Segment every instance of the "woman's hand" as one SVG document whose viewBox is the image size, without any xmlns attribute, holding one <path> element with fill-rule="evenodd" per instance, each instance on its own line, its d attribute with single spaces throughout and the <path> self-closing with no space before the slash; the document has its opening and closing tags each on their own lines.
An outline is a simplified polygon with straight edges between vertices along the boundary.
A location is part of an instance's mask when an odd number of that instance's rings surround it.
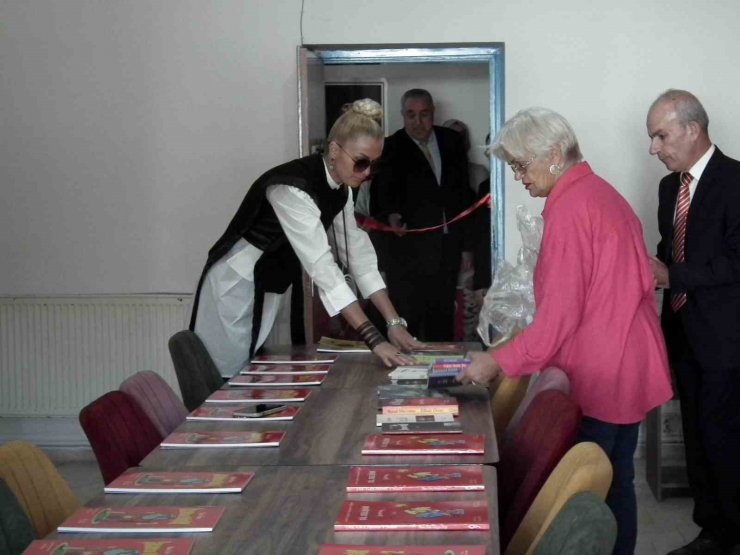
<svg viewBox="0 0 740 555">
<path fill-rule="evenodd" d="M 471 383 L 475 385 L 487 385 L 501 372 L 501 368 L 498 364 L 492 357 L 490 352 L 487 351 L 483 352 L 471 352 L 466 355 L 471 361 L 470 365 L 458 375 L 457 380 L 464 384 Z"/>
<path fill-rule="evenodd" d="M 401 365 L 412 365 L 416 362 L 414 358 L 399 351 L 399 349 L 388 342 L 384 341 L 376 346 L 373 350 L 373 353 L 379 357 L 385 366 L 389 367 Z"/>
<path fill-rule="evenodd" d="M 403 326 L 399 325 L 388 327 L 388 337 L 390 342 L 398 349 L 405 352 L 408 352 L 416 349 L 425 347 L 426 345 L 410 335 L 407 329 Z"/>
</svg>

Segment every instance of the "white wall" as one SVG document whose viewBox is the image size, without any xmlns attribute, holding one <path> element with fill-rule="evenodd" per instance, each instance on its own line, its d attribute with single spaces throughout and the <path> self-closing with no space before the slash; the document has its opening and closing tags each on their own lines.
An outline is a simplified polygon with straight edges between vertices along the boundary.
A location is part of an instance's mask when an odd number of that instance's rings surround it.
<svg viewBox="0 0 740 555">
<path fill-rule="evenodd" d="M 218 2 L 130 0 L 0 0 L 0 261 L 0 294 L 179 292 L 192 290 L 207 250 L 223 230 L 252 180 L 268 167 L 297 154 L 296 46 L 300 43 L 300 1 L 222 0 Z M 306 44 L 504 42 L 506 46 L 506 114 L 534 104 L 559 110 L 573 123 L 586 156 L 596 170 L 621 190 L 642 218 L 649 245 L 656 243 L 656 185 L 665 169 L 648 155 L 644 119 L 647 106 L 660 91 L 672 86 L 692 89 L 710 113 L 712 138 L 730 155 L 740 156 L 736 129 L 740 128 L 740 106 L 733 94 L 740 86 L 735 57 L 740 50 L 737 1 L 635 0 L 608 3 L 579 0 L 474 1 L 408 0 L 404 1 L 306 0 L 302 35 Z M 539 212 L 541 201 L 528 201 L 525 191 L 508 177 L 506 211 L 508 216 L 523 201 Z M 518 246 L 511 216 L 507 230 L 507 256 L 513 257 Z"/>
</svg>

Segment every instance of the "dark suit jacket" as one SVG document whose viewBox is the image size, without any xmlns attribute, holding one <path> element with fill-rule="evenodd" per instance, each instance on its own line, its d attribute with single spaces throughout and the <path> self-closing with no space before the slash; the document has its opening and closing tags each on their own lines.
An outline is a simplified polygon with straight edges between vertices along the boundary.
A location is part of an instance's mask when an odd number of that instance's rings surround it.
<svg viewBox="0 0 740 555">
<path fill-rule="evenodd" d="M 671 290 L 665 290 L 662 318 L 670 359 L 674 360 L 681 351 L 681 342 L 687 339 L 699 363 L 706 368 L 718 367 L 723 368 L 740 367 L 740 162 L 726 156 L 716 149 L 698 183 L 688 213 L 685 249 L 685 262 L 672 264 L 673 223 L 680 178 L 680 173 L 673 173 L 660 180 L 658 220 L 661 240 L 658 246 L 658 258 L 668 265 Z M 687 292 L 687 304 L 677 315 L 670 307 L 670 292 Z"/>
<path fill-rule="evenodd" d="M 400 213 L 408 228 L 420 228 L 441 224 L 443 211 L 448 221 L 473 203 L 473 194 L 469 186 L 467 156 L 462 137 L 457 131 L 435 126 L 434 130 L 442 162 L 441 182 L 438 184 L 430 165 L 418 146 L 403 128 L 386 139 L 379 172 L 372 182 L 370 207 L 372 216 L 386 222 L 389 214 Z M 395 235 L 388 237 L 390 259 L 404 269 L 414 273 L 431 274 L 439 269 L 442 253 L 442 231 L 428 233 L 410 234 L 398 239 Z M 456 241 L 459 250 L 472 250 L 472 227 L 467 219 L 449 227 L 451 238 Z"/>
</svg>

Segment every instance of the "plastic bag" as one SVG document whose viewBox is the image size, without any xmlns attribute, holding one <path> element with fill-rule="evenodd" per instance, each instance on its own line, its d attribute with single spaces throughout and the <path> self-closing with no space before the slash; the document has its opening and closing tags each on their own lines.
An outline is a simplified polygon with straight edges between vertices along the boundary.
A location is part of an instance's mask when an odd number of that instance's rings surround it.
<svg viewBox="0 0 740 555">
<path fill-rule="evenodd" d="M 522 246 L 518 252 L 516 266 L 504 260 L 500 263 L 491 286 L 486 294 L 479 318 L 477 331 L 483 342 L 489 347 L 499 345 L 509 340 L 531 323 L 535 312 L 535 306 L 533 286 L 533 276 L 542 236 L 543 222 L 541 216 L 532 216 L 525 207 L 520 205 L 517 209 L 517 226 L 522 238 Z"/>
</svg>

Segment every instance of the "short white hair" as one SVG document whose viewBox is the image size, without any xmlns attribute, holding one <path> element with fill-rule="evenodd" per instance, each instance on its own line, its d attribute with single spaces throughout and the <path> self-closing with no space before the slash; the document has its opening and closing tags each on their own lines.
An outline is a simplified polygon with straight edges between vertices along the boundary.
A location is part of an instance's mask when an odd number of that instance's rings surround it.
<svg viewBox="0 0 740 555">
<path fill-rule="evenodd" d="M 582 156 L 578 142 L 573 129 L 565 118 L 556 112 L 545 108 L 534 107 L 520 111 L 507 121 L 497 135 L 490 149 L 491 153 L 499 159 L 509 162 L 513 160 L 524 161 L 533 157 L 549 155 L 552 148 L 559 147 L 566 164 L 581 162 Z"/>
</svg>

